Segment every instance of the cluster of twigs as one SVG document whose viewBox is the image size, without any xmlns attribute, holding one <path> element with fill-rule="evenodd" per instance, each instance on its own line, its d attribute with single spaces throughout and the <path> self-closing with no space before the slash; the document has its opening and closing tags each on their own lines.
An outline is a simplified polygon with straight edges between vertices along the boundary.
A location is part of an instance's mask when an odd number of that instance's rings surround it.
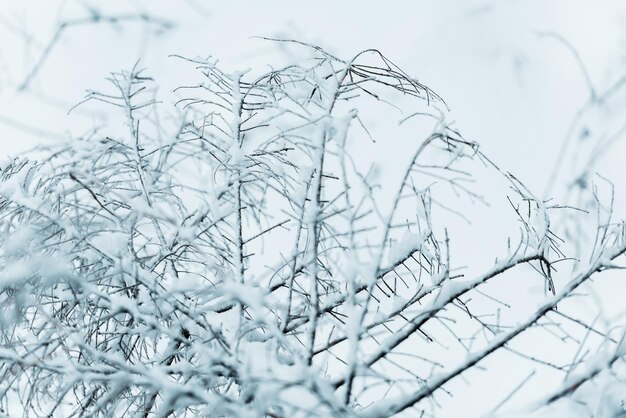
<svg viewBox="0 0 626 418">
<path fill-rule="evenodd" d="M 182 87 L 181 120 L 169 131 L 154 121 L 156 103 L 147 93 L 151 80 L 138 68 L 112 75 L 113 93 L 91 92 L 87 97 L 122 109 L 128 133 L 119 135 L 95 134 L 46 151 L 40 162 L 17 159 L 3 166 L 0 196 L 2 245 L 0 285 L 0 407 L 8 414 L 23 411 L 23 416 L 273 416 L 393 416 L 413 407 L 430 414 L 436 406 L 429 402 L 453 380 L 540 323 L 592 276 L 616 266 L 615 261 L 626 252 L 624 226 L 603 222 L 593 258 L 555 287 L 554 264 L 564 259 L 560 238 L 552 231 L 550 211 L 556 208 L 537 198 L 517 179 L 496 166 L 472 143 L 441 121 L 417 149 L 392 195 L 389 209 L 379 204 L 375 191 L 380 185 L 355 165 L 353 124 L 362 124 L 357 108 L 367 99 L 394 101 L 398 95 L 409 95 L 438 107 L 442 99 L 373 49 L 345 62 L 315 47 L 311 65 L 293 64 L 256 77 L 245 73 L 225 73 L 213 61 L 187 59 L 204 75 L 201 83 Z M 509 199 L 522 230 L 488 270 L 471 278 L 453 272 L 447 228 L 437 223 L 432 215 L 454 209 L 457 203 L 438 200 L 439 187 L 454 191 L 460 198 L 481 199 L 467 184 L 469 167 L 477 166 L 503 178 L 512 187 Z M 470 299 L 481 294 L 481 287 L 524 265 L 532 265 L 550 290 L 541 306 L 517 324 L 487 323 Z M 464 355 L 442 363 L 442 350 L 432 349 L 452 335 L 464 346 Z M 454 316 L 469 319 L 483 334 L 469 345 L 462 344 L 467 330 Z M 609 367 L 624 353 L 620 341 L 614 341 L 615 353 Z M 560 388 L 549 399 L 549 403 L 571 392 Z"/>
</svg>

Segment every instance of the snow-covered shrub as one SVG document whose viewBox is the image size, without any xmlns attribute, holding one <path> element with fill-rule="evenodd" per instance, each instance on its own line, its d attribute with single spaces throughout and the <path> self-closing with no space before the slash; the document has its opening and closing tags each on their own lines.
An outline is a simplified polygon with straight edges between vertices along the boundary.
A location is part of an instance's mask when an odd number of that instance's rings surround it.
<svg viewBox="0 0 626 418">
<path fill-rule="evenodd" d="M 23 416 L 242 417 L 357 416 L 380 417 L 436 412 L 435 394 L 447 391 L 447 384 L 493 354 L 508 349 L 515 337 L 531 331 L 594 274 L 610 268 L 626 250 L 624 228 L 602 220 L 593 255 L 556 284 L 554 264 L 565 257 L 549 215 L 558 207 L 535 197 L 520 181 L 485 157 L 476 143 L 466 140 L 437 115 L 430 134 L 422 139 L 410 123 L 422 116 L 410 106 L 426 106 L 436 113 L 446 105 L 430 89 L 402 71 L 376 50 L 364 51 L 346 62 L 314 47 L 314 58 L 258 75 L 253 72 L 226 73 L 211 60 L 185 60 L 202 72 L 202 82 L 179 88 L 178 118 L 161 123 L 157 111 L 168 107 L 153 100 L 151 79 L 138 68 L 111 75 L 112 91 L 91 93 L 86 97 L 119 108 L 125 121 L 57 146 L 40 149 L 32 159 L 17 158 L 2 165 L 0 191 L 2 246 L 0 256 L 0 407 L 11 416 Z M 476 170 L 509 186 L 510 214 L 520 220 L 520 232 L 484 271 L 466 277 L 455 269 L 445 214 L 459 212 L 459 200 L 482 200 L 470 176 Z M 417 146 L 398 184 L 377 183 L 375 167 L 362 167 L 356 141 L 371 141 L 358 108 L 368 101 L 405 105 L 404 132 Z M 481 288 L 529 264 L 549 289 L 521 320 L 509 321 L 486 317 L 500 312 Z M 619 340 L 606 339 L 609 354 L 580 373 L 583 379 L 556 391 L 548 402 L 558 400 L 615 363 L 624 351 Z M 446 350 L 443 343 L 453 336 L 463 347 L 462 352 Z"/>
</svg>

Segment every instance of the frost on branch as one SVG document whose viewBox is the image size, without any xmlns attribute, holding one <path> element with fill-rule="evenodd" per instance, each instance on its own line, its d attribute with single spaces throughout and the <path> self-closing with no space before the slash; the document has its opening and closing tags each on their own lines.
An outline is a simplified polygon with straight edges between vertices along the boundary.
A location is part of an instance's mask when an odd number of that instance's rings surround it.
<svg viewBox="0 0 626 418">
<path fill-rule="evenodd" d="M 443 101 L 427 87 L 403 72 L 376 50 L 364 51 L 346 62 L 315 47 L 301 46 L 315 57 L 265 73 L 224 71 L 212 60 L 182 59 L 199 70 L 201 81 L 179 88 L 175 122 L 161 120 L 158 115 L 166 107 L 153 100 L 152 80 L 138 68 L 111 75 L 112 91 L 88 93 L 86 100 L 119 108 L 124 122 L 70 142 L 38 151 L 35 159 L 14 159 L 1 166 L 0 202 L 2 239 L 0 285 L 1 324 L 0 405 L 4 412 L 24 411 L 26 416 L 131 416 L 135 417 L 236 416 L 387 416 L 437 411 L 438 396 L 447 393 L 447 384 L 495 352 L 508 349 L 516 337 L 542 324 L 577 288 L 597 273 L 613 267 L 626 248 L 622 225 L 597 239 L 595 256 L 574 274 L 556 278 L 555 263 L 565 260 L 562 240 L 551 230 L 551 211 L 558 208 L 535 197 L 516 177 L 500 169 L 439 117 L 426 138 L 415 137 L 414 118 L 403 118 L 404 135 L 417 145 L 397 185 L 377 184 L 371 171 L 363 171 L 354 150 L 369 135 L 358 109 L 369 101 L 418 106 L 443 107 Z M 510 214 L 521 226 L 488 269 L 470 277 L 458 272 L 451 249 L 454 236 L 445 225 L 446 214 L 462 216 L 460 205 L 484 200 L 470 182 L 473 171 L 482 171 L 506 184 Z M 526 264 L 548 289 L 537 309 L 530 309 L 525 319 L 507 324 L 486 315 L 499 302 L 480 289 Z M 454 351 L 444 346 L 451 340 L 458 346 Z M 602 365 L 610 369 L 619 357 Z"/>
</svg>

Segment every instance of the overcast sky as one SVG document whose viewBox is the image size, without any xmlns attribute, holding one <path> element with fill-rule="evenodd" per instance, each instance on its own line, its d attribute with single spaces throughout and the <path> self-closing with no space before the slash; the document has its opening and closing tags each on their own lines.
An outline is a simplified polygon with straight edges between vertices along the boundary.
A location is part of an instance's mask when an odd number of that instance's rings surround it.
<svg viewBox="0 0 626 418">
<path fill-rule="evenodd" d="M 177 84 L 176 63 L 167 55 L 214 56 L 232 70 L 268 64 L 276 54 L 276 47 L 252 36 L 291 37 L 319 44 L 341 56 L 349 56 L 365 48 L 378 48 L 408 72 L 416 76 L 442 96 L 451 108 L 451 116 L 465 136 L 476 139 L 512 171 L 521 174 L 532 185 L 543 186 L 546 174 L 536 168 L 544 161 L 554 161 L 569 123 L 588 97 L 589 89 L 582 70 L 571 50 L 550 34 L 557 34 L 576 48 L 593 84 L 600 90 L 623 71 L 626 8 L 621 1 L 596 1 L 593 8 L 583 1 L 448 1 L 389 1 L 382 8 L 379 2 L 361 1 L 295 3 L 286 1 L 258 2 L 217 1 L 107 2 L 104 13 L 133 13 L 145 11 L 174 23 L 176 28 L 159 36 L 150 32 L 147 25 L 128 23 L 112 27 L 103 23 L 70 27 L 62 33 L 26 92 L 16 93 L 15 89 L 32 69 L 61 21 L 86 16 L 86 2 L 56 1 L 13 2 L 2 0 L 0 4 L 0 136 L 4 154 L 16 152 L 36 143 L 48 141 L 69 131 L 77 135 L 90 126 L 93 116 L 86 111 L 66 115 L 67 109 L 82 98 L 85 90 L 101 87 L 108 72 L 128 68 L 140 57 L 149 70 L 166 89 Z"/>
</svg>

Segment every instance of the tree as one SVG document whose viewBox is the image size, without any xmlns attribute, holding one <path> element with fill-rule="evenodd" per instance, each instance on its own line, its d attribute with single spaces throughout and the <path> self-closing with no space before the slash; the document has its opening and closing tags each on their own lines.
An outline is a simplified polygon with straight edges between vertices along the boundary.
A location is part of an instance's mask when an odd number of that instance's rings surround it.
<svg viewBox="0 0 626 418">
<path fill-rule="evenodd" d="M 453 382 L 498 353 L 513 353 L 544 367 L 558 367 L 568 378 L 535 407 L 553 404 L 563 398 L 581 396 L 597 376 L 618 376 L 624 349 L 623 334 L 605 333 L 567 313 L 581 286 L 608 270 L 618 269 L 626 249 L 626 232 L 595 188 L 593 207 L 577 209 L 537 198 L 516 176 L 502 169 L 444 119 L 445 103 L 436 93 L 400 69 L 376 49 L 364 51 L 345 61 L 315 46 L 289 41 L 314 56 L 264 73 L 223 71 L 215 61 L 181 58 L 200 72 L 203 81 L 182 87 L 175 120 L 159 117 L 166 105 L 157 102 L 152 81 L 139 66 L 111 76 L 112 92 L 90 92 L 85 99 L 118 108 L 126 121 L 55 147 L 40 148 L 32 159 L 18 158 L 3 165 L 0 192 L 2 234 L 0 396 L 3 413 L 30 416 L 272 416 L 411 416 L 437 413 L 437 398 Z M 486 177 L 505 186 L 498 199 L 509 201 L 509 214 L 520 222 L 519 234 L 510 238 L 489 268 L 466 277 L 454 262 L 455 236 L 448 224 L 449 215 L 463 217 L 463 201 L 482 202 L 480 178 Z M 402 133 L 416 142 L 415 132 L 432 122 L 432 131 L 420 141 L 398 185 L 378 184 L 375 166 L 363 166 L 356 141 L 368 141 L 368 130 L 358 110 L 368 100 L 411 110 L 401 121 Z M 515 347 L 518 337 L 538 333 L 558 333 L 575 348 L 585 346 L 580 333 L 599 337 L 600 356 L 560 367 Z M 525 306 L 522 320 L 500 317 L 502 303 L 489 287 L 520 270 L 547 288 L 538 307 Z M 591 249 L 561 237 L 559 220 L 597 231 Z M 451 339 L 462 349 L 443 350 Z"/>
</svg>

